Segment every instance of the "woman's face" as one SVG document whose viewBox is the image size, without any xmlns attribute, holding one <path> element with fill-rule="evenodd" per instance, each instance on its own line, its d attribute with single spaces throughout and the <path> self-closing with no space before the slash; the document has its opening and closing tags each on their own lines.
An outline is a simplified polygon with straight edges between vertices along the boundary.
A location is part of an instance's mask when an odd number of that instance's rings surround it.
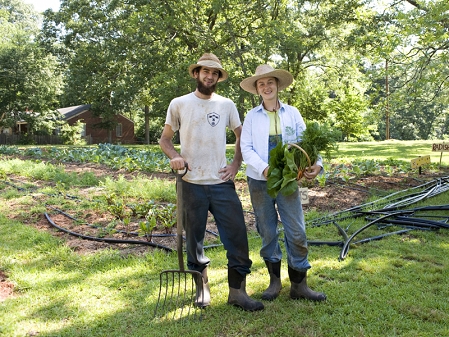
<svg viewBox="0 0 449 337">
<path fill-rule="evenodd" d="M 266 78 L 262 78 L 257 80 L 256 84 L 256 88 L 259 95 L 261 95 L 264 100 L 275 99 L 277 98 L 278 88 L 277 79 L 274 77 L 268 77 Z"/>
</svg>

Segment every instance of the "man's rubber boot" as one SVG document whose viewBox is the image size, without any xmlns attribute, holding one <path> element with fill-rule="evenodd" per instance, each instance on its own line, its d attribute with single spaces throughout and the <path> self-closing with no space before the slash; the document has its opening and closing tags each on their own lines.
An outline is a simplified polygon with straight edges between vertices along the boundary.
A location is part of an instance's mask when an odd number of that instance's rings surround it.
<svg viewBox="0 0 449 337">
<path fill-rule="evenodd" d="M 263 303 L 254 300 L 249 297 L 246 292 L 246 276 L 240 274 L 237 270 L 233 269 L 228 269 L 228 279 L 229 289 L 228 304 L 240 307 L 246 311 L 256 311 L 265 309 Z"/>
<path fill-rule="evenodd" d="M 265 261 L 270 277 L 270 283 L 267 289 L 263 292 L 262 297 L 263 300 L 266 300 L 271 301 L 277 298 L 281 290 L 282 286 L 280 276 L 281 265 L 281 261 L 274 263 L 270 263 L 272 262 Z"/>
<path fill-rule="evenodd" d="M 291 283 L 290 296 L 293 299 L 305 299 L 315 301 L 322 301 L 326 300 L 326 296 L 324 293 L 316 292 L 310 289 L 307 285 L 307 272 L 300 272 L 295 270 L 288 265 L 288 272 Z"/>
<path fill-rule="evenodd" d="M 201 274 L 202 274 L 202 278 L 200 277 L 196 277 L 194 278 L 196 285 L 196 296 L 194 304 L 198 307 L 203 308 L 210 305 L 211 298 L 210 297 L 210 289 L 208 281 L 207 271 L 207 267 L 205 268 L 204 268 Z"/>
</svg>

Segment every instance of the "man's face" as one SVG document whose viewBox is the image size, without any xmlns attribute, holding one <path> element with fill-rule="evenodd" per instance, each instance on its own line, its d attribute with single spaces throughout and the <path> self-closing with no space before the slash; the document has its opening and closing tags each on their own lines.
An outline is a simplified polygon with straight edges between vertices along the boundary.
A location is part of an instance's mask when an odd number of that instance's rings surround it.
<svg viewBox="0 0 449 337">
<path fill-rule="evenodd" d="M 212 68 L 205 67 L 201 67 L 201 69 L 196 73 L 197 87 L 199 92 L 205 95 L 209 96 L 215 91 L 218 80 L 220 76 L 219 70 Z"/>
</svg>

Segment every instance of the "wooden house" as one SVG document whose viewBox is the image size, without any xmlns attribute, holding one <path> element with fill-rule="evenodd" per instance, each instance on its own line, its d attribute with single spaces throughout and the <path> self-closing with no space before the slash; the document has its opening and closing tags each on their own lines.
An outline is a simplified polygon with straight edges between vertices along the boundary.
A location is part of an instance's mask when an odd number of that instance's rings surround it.
<svg viewBox="0 0 449 337">
<path fill-rule="evenodd" d="M 86 140 L 88 144 L 109 143 L 109 142 L 117 144 L 133 144 L 135 140 L 134 131 L 134 122 L 120 114 L 115 117 L 117 123 L 114 130 L 109 130 L 99 127 L 102 121 L 102 118 L 94 115 L 90 109 L 91 107 L 90 103 L 85 105 L 81 105 L 57 109 L 62 114 L 65 121 L 70 125 L 72 125 L 78 121 L 82 121 L 83 127 L 82 135 Z"/>
</svg>

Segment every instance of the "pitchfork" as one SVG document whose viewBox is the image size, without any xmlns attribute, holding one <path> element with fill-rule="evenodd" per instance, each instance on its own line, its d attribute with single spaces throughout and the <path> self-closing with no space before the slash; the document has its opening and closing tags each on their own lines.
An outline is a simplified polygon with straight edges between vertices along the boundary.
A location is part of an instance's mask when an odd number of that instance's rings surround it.
<svg viewBox="0 0 449 337">
<path fill-rule="evenodd" d="M 160 288 L 154 316 L 159 318 L 176 319 L 180 319 L 192 316 L 202 319 L 202 308 L 195 305 L 195 299 L 198 295 L 199 300 L 204 296 L 203 291 L 203 278 L 201 273 L 197 271 L 185 270 L 184 266 L 183 249 L 183 238 L 182 234 L 183 228 L 183 206 L 182 183 L 182 178 L 187 172 L 188 163 L 185 163 L 185 171 L 181 173 L 173 171 L 176 176 L 177 208 L 177 250 L 179 270 L 165 270 L 160 273 Z"/>
</svg>

